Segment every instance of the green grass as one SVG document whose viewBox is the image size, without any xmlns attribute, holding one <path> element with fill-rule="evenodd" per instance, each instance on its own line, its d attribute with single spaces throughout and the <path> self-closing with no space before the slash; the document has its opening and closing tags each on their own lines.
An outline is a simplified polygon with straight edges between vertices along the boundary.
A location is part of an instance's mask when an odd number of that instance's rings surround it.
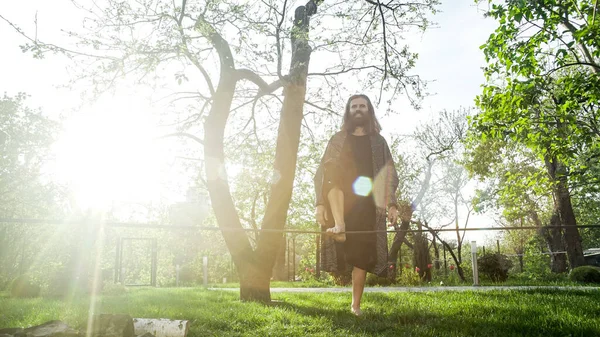
<svg viewBox="0 0 600 337">
<path fill-rule="evenodd" d="M 191 321 L 190 336 L 545 336 L 600 336 L 600 291 L 594 289 L 516 291 L 395 293 L 365 293 L 363 306 L 365 316 L 357 318 L 349 314 L 350 293 L 273 293 L 273 299 L 279 302 L 272 306 L 239 302 L 237 292 L 209 290 L 198 288 L 135 288 L 120 296 L 105 296 L 98 299 L 94 313 L 127 313 L 134 317 L 186 319 Z M 45 298 L 27 299 L 12 299 L 3 294 L 0 298 L 0 327 L 24 327 L 43 323 L 49 320 L 59 319 L 78 329 L 85 327 L 90 305 L 90 298 L 80 298 L 71 302 Z"/>
</svg>

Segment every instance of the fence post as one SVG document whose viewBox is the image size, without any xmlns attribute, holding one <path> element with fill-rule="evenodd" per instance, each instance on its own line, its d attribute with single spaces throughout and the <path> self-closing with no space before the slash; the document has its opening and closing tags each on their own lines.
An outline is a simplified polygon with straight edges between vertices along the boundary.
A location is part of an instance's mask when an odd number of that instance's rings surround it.
<svg viewBox="0 0 600 337">
<path fill-rule="evenodd" d="M 208 256 L 203 256 L 203 262 L 204 278 L 203 283 L 205 287 L 208 285 Z"/>
<path fill-rule="evenodd" d="M 151 285 L 156 288 L 157 282 L 157 267 L 158 263 L 157 258 L 157 250 L 158 252 L 157 245 L 157 240 L 155 237 L 152 242 L 152 246 L 151 267 Z"/>
<path fill-rule="evenodd" d="M 447 266 L 447 262 L 446 249 L 444 245 L 443 244 L 443 249 L 444 265 L 444 272 L 447 277 L 448 274 Z"/>
<path fill-rule="evenodd" d="M 293 273 L 292 278 L 293 276 L 292 282 L 295 282 L 296 278 L 295 276 L 296 272 L 296 237 L 294 236 L 292 236 L 293 254 Z"/>
<path fill-rule="evenodd" d="M 471 241 L 472 262 L 473 275 L 473 279 L 474 283 L 473 286 L 479 286 L 478 270 L 477 263 L 477 246 L 476 241 Z"/>
<path fill-rule="evenodd" d="M 321 273 L 321 266 L 320 255 L 321 245 L 320 234 L 318 234 L 314 237 L 316 237 L 316 275 L 317 279 L 320 279 Z"/>
</svg>

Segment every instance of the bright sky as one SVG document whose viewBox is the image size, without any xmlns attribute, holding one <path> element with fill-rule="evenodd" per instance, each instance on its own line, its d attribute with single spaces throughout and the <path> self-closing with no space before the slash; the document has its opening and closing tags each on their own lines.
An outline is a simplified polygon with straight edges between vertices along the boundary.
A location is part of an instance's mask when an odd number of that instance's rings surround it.
<svg viewBox="0 0 600 337">
<path fill-rule="evenodd" d="M 184 198 L 185 189 L 181 188 L 178 195 L 164 195 L 159 185 L 168 183 L 168 169 L 158 162 L 169 157 L 166 149 L 156 151 L 152 138 L 158 133 L 153 120 L 148 118 L 148 112 L 155 112 L 144 97 L 135 99 L 125 92 L 119 96 L 104 100 L 97 105 L 79 107 L 79 93 L 57 87 L 66 83 L 70 76 L 65 70 L 66 58 L 52 55 L 43 60 L 35 60 L 28 53 L 25 57 L 18 46 L 26 41 L 4 22 L 0 20 L 0 35 L 3 41 L 3 50 L 0 56 L 0 91 L 13 95 L 22 90 L 31 95 L 30 106 L 41 106 L 47 113 L 67 115 L 66 133 L 58 144 L 56 168 L 64 178 L 74 184 L 79 202 L 84 206 L 99 202 L 92 199 L 96 196 L 105 201 L 110 199 L 110 191 L 117 191 L 118 197 L 112 197 L 113 201 L 141 201 L 156 197 L 170 203 Z M 411 48 L 420 54 L 414 73 L 431 82 L 428 89 L 433 95 L 425 99 L 422 110 L 417 112 L 407 105 L 400 116 L 381 118 L 386 138 L 392 133 L 410 134 L 419 123 L 435 116 L 440 110 L 471 106 L 484 80 L 481 68 L 484 64 L 483 54 L 479 48 L 496 26 L 494 22 L 483 18 L 483 12 L 470 0 L 443 1 L 440 14 L 433 18 L 438 27 L 429 29 L 426 33 L 411 38 Z M 26 1 L 4 1 L 0 3 L 0 13 L 8 19 L 16 23 L 30 34 L 34 32 L 34 19 L 37 12 L 40 39 L 59 44 L 65 40 L 59 29 L 79 29 L 82 20 L 76 16 L 70 0 L 30 0 Z M 486 217 L 473 217 L 470 223 L 475 227 L 492 225 Z M 469 235 L 480 240 L 483 234 Z M 109 177 L 119 176 L 108 184 Z M 115 126 L 117 118 L 120 124 Z"/>
</svg>

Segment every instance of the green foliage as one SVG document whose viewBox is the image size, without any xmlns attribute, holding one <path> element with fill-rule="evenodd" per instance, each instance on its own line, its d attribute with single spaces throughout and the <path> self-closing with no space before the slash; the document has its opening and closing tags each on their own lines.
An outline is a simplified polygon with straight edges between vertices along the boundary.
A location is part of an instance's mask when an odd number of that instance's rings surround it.
<svg viewBox="0 0 600 337">
<path fill-rule="evenodd" d="M 505 282 L 508 278 L 508 272 L 512 265 L 512 261 L 508 259 L 506 255 L 496 253 L 494 254 L 486 254 L 481 256 L 477 259 L 478 269 L 482 274 L 486 276 L 494 282 Z"/>
<path fill-rule="evenodd" d="M 36 297 L 40 295 L 40 286 L 31 279 L 29 275 L 25 274 L 14 279 L 11 284 L 10 289 L 11 296 L 14 297 L 21 298 Z"/>
<path fill-rule="evenodd" d="M 600 283 L 600 268 L 591 266 L 581 266 L 576 268 L 572 269 L 569 275 L 569 279 L 576 282 L 585 283 Z"/>
<path fill-rule="evenodd" d="M 406 286 L 414 286 L 421 285 L 422 283 L 421 277 L 420 277 L 418 272 L 416 272 L 414 268 L 410 267 L 412 268 L 404 268 L 401 273 L 398 274 L 397 277 L 396 283 L 399 285 Z"/>
<path fill-rule="evenodd" d="M 393 281 L 386 277 L 381 277 L 374 274 L 369 273 L 367 276 L 366 281 L 366 285 L 369 286 L 391 286 Z"/>
<path fill-rule="evenodd" d="M 554 275 L 551 271 L 550 267 L 551 259 L 550 255 L 546 254 L 542 254 L 542 239 L 538 236 L 532 236 L 526 245 L 523 258 L 524 262 L 524 270 L 529 273 L 536 275 L 541 279 L 545 279 L 553 277 L 552 275 Z M 514 268 L 517 268 L 516 264 Z"/>
<path fill-rule="evenodd" d="M 0 97 L 0 217 L 5 218 L 60 218 L 65 199 L 61 189 L 45 180 L 40 179 L 42 166 L 49 159 L 51 146 L 59 129 L 59 124 L 41 111 L 27 107 L 27 95 L 22 92 L 14 96 L 4 95 Z M 0 223 L 0 289 L 4 289 L 18 275 L 31 269 L 33 263 L 39 261 L 46 262 L 45 256 L 38 256 L 41 246 L 49 254 L 56 250 L 61 250 L 61 247 L 50 247 L 50 242 L 55 242 L 59 239 L 43 226 L 8 223 Z M 44 272 L 34 271 L 35 277 L 43 276 Z"/>
</svg>

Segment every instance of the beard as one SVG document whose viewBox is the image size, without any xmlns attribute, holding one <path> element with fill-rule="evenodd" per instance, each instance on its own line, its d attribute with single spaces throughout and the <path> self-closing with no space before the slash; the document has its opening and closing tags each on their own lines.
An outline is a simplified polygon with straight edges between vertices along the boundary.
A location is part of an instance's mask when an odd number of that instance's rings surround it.
<svg viewBox="0 0 600 337">
<path fill-rule="evenodd" d="M 358 127 L 364 127 L 368 125 L 369 124 L 369 120 L 368 113 L 364 112 L 357 112 L 353 114 L 352 114 L 348 124 L 349 124 L 349 130 L 353 131 Z"/>
</svg>

